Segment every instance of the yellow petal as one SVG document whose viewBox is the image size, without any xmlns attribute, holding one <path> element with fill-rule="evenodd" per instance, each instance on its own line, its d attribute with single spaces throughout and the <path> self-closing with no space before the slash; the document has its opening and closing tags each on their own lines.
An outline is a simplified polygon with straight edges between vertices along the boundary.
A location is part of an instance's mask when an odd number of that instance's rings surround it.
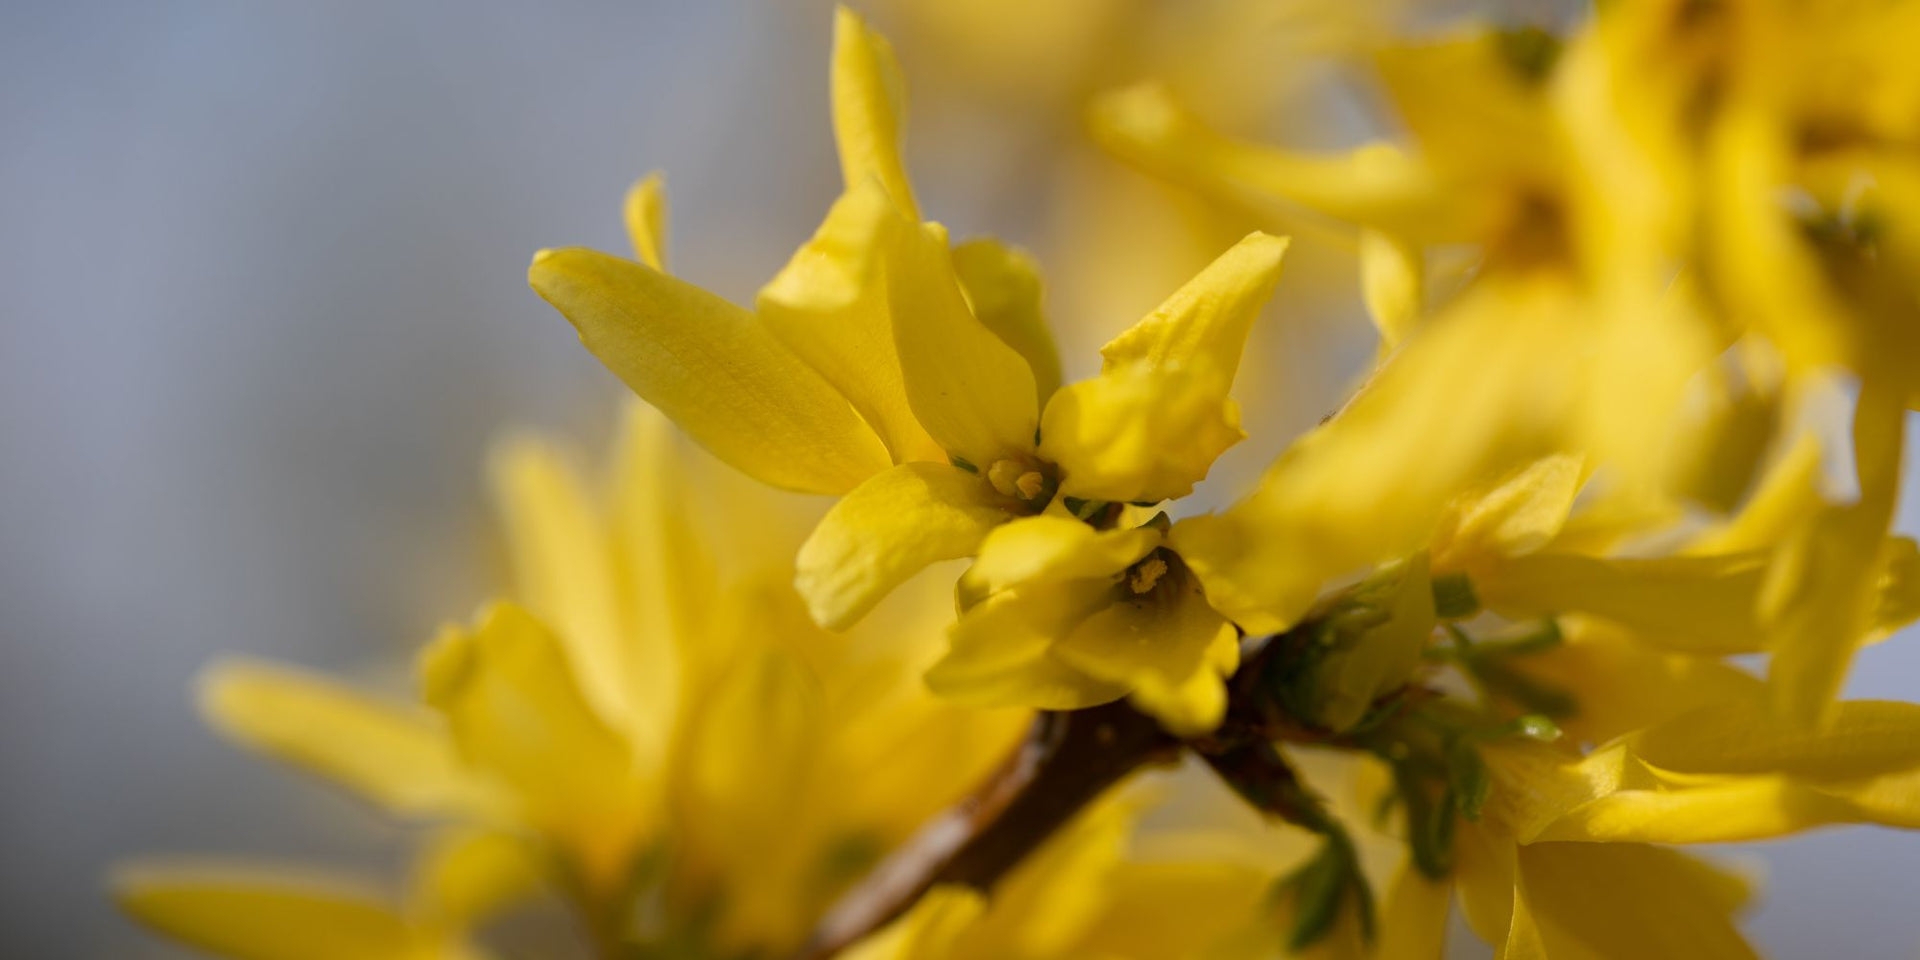
<svg viewBox="0 0 1920 960">
<path fill-rule="evenodd" d="M 1747 842 L 1790 835 L 1822 825 L 1851 822 L 1858 819 L 1851 805 L 1780 776 L 1755 776 L 1675 789 L 1631 789 L 1612 792 L 1569 810 L 1529 838 L 1534 841 L 1641 842 L 1669 844 Z"/>
<path fill-rule="evenodd" d="M 626 631 L 617 663 L 617 682 L 628 692 L 629 708 L 620 727 L 634 749 L 638 767 L 643 771 L 656 769 L 668 754 L 683 691 L 691 686 L 694 669 L 688 649 L 698 645 L 699 627 L 714 604 L 715 563 L 691 488 L 693 459 L 669 421 L 658 411 L 636 400 L 628 404 L 612 459 L 611 504 L 601 522 L 612 545 L 614 573 Z"/>
<path fill-rule="evenodd" d="M 1434 545 L 1435 565 L 1451 570 L 1470 569 L 1481 561 L 1529 553 L 1544 546 L 1562 531 L 1586 476 L 1582 457 L 1557 453 L 1531 463 L 1487 493 L 1472 497 L 1444 522 Z"/>
<path fill-rule="evenodd" d="M 1238 203 L 1270 208 L 1276 202 L 1295 204 L 1341 220 L 1378 227 L 1400 236 L 1417 239 L 1451 239 L 1465 232 L 1456 225 L 1465 215 L 1461 198 L 1447 196 L 1427 167 L 1388 144 L 1371 144 L 1345 154 L 1314 155 L 1253 145 L 1227 138 L 1206 127 L 1158 84 L 1144 84 L 1099 97 L 1091 109 L 1091 126 L 1097 139 L 1110 151 L 1156 175 Z"/>
<path fill-rule="evenodd" d="M 1463 821 L 1458 825 L 1455 837 L 1455 878 L 1461 912 L 1472 931 L 1485 941 L 1498 945 L 1506 937 L 1513 923 L 1517 847 L 1511 837 L 1497 835 L 1485 826 Z"/>
<path fill-rule="evenodd" d="M 1363 298 L 1369 316 L 1381 337 L 1380 353 L 1383 357 L 1397 347 L 1410 334 L 1422 316 L 1424 296 L 1424 261 L 1420 250 L 1378 230 L 1361 230 L 1359 245 L 1359 260 Z"/>
<path fill-rule="evenodd" d="M 553 626 L 595 711 L 615 725 L 627 725 L 634 711 L 627 660 L 634 646 L 669 639 L 631 637 L 626 628 L 612 542 L 605 535 L 605 519 L 576 469 L 557 451 L 535 439 L 521 436 L 500 444 L 493 452 L 490 472 L 507 539 L 517 599 L 532 613 Z"/>
<path fill-rule="evenodd" d="M 1116 600 L 1090 615 L 1052 646 L 1054 656 L 1096 678 L 1127 687 L 1132 704 L 1157 718 L 1168 731 L 1183 737 L 1211 732 L 1223 718 L 1226 702 L 1225 680 L 1239 664 L 1238 635 L 1233 625 L 1207 605 L 1197 583 L 1182 570 L 1164 574 L 1163 582 L 1145 594 L 1133 594 L 1123 587 L 1116 591 Z"/>
<path fill-rule="evenodd" d="M 1044 584 L 1030 592 L 1014 589 L 993 595 L 964 613 L 950 631 L 951 651 L 930 669 L 925 679 L 929 688 L 942 697 L 977 706 L 1018 706 L 1042 709 L 1078 709 L 1114 701 L 1127 693 L 1126 685 L 1094 677 L 1061 661 L 1051 653 L 1056 642 L 1109 600 L 1113 585 L 1103 579 Z"/>
<path fill-rule="evenodd" d="M 310 960 L 317 957 L 364 958 L 368 960 L 436 960 L 465 955 L 451 944 L 441 951 L 382 898 L 362 886 L 297 870 L 228 865 L 178 863 L 141 865 L 116 870 L 113 883 L 115 897 L 121 908 L 146 925 L 199 950 L 236 960 Z"/>
<path fill-rule="evenodd" d="M 1555 719 L 1564 731 L 1578 742 L 1601 743 L 1626 733 L 1660 724 L 1689 711 L 1729 701 L 1758 697 L 1763 683 L 1750 673 L 1716 659 L 1652 648 L 1620 630 L 1563 619 L 1566 641 L 1550 650 L 1512 659 L 1510 667 L 1524 676 L 1570 693 L 1578 706 L 1572 716 Z"/>
<path fill-rule="evenodd" d="M 1562 960 L 1603 960 L 1624 957 L 1752 958 L 1756 955 L 1733 924 L 1733 913 L 1748 899 L 1747 885 L 1738 878 L 1677 852 L 1638 844 L 1590 844 L 1542 843 L 1519 848 L 1514 928 L 1537 936 L 1538 956 Z M 1507 956 L 1526 956 L 1511 950 Z"/>
<path fill-rule="evenodd" d="M 1037 263 L 1026 252 L 985 237 L 963 242 L 952 249 L 954 267 L 974 315 L 991 331 L 1025 358 L 1035 380 L 1037 405 L 1041 410 L 1062 382 L 1059 355 L 1042 309 L 1042 285 Z"/>
<path fill-rule="evenodd" d="M 1846 822 L 1865 822 L 1909 830 L 1920 829 L 1920 768 L 1842 781 L 1827 781 L 1811 784 L 1811 788 L 1846 804 L 1853 816 Z"/>
<path fill-rule="evenodd" d="M 1122 502 L 1150 502 L 1187 495 L 1221 452 L 1243 438 L 1236 408 L 1228 396 L 1248 332 L 1277 282 L 1287 240 L 1255 232 L 1226 252 L 1150 314 L 1104 347 L 1101 376 L 1066 387 L 1048 404 L 1043 421 L 1041 454 L 1063 467 L 1062 491 L 1075 497 Z"/>
<path fill-rule="evenodd" d="M 886 266 L 890 308 L 894 319 L 894 336 L 910 405 L 917 419 L 943 450 L 984 470 L 1001 459 L 1028 457 L 1033 449 L 1039 417 L 1033 373 L 1024 357 L 1004 342 L 971 313 L 958 282 L 944 227 L 930 223 L 900 231 Z"/>
<path fill-rule="evenodd" d="M 930 563 L 972 555 L 991 528 L 1010 519 L 1009 502 L 979 476 L 943 463 L 908 463 L 878 473 L 831 508 L 798 553 L 796 584 L 817 623 L 832 629 L 843 629 L 859 619 L 889 592 Z"/>
<path fill-rule="evenodd" d="M 915 418 L 908 402 L 893 334 L 894 319 L 879 265 L 889 246 L 897 243 L 900 232 L 912 228 L 893 208 L 876 181 L 866 180 L 851 185 L 833 206 L 815 234 L 757 296 L 757 310 L 762 321 L 785 346 L 846 397 L 887 446 L 895 462 L 947 459 Z"/>
<path fill-rule="evenodd" d="M 636 778 L 630 748 L 589 705 L 559 642 L 543 624 L 515 605 L 497 602 L 483 611 L 474 630 L 448 627 L 419 658 L 425 699 L 444 715 L 465 760 L 513 787 L 531 824 L 554 838 L 576 859 L 589 884 L 615 883 L 644 826 L 658 816 L 656 791 Z"/>
<path fill-rule="evenodd" d="M 1058 516 L 1042 515 L 1016 519 L 995 528 L 980 545 L 978 556 L 962 578 L 963 593 L 982 595 L 1016 586 L 1068 580 L 1116 576 L 1158 546 L 1164 535 L 1158 528 L 1147 526 L 1103 531 L 1081 521 Z"/>
<path fill-rule="evenodd" d="M 833 126 L 845 184 L 849 188 L 871 177 L 878 180 L 895 206 L 912 222 L 921 219 L 902 157 L 906 90 L 892 46 L 851 10 L 843 5 L 836 9 L 834 47 L 831 72 Z"/>
<path fill-rule="evenodd" d="M 543 864 L 536 848 L 531 848 L 522 837 L 494 830 L 454 828 L 435 836 L 414 866 L 411 912 L 440 929 L 455 931 L 473 929 L 516 904 L 538 893 L 547 881 Z"/>
<path fill-rule="evenodd" d="M 773 644 L 741 651 L 730 669 L 696 706 L 689 723 L 685 770 L 679 784 L 681 809 L 698 812 L 679 823 L 672 841 L 684 848 L 686 861 L 714 874 L 728 898 L 719 919 L 719 943 L 731 955 L 791 948 L 838 890 L 825 888 L 811 871 L 829 851 L 822 848 L 831 828 L 818 804 L 809 803 L 808 783 L 832 745 L 819 683 L 795 656 Z"/>
<path fill-rule="evenodd" d="M 1474 590 L 1487 606 L 1511 617 L 1537 617 L 1568 613 L 1587 614 L 1625 627 L 1644 642 L 1698 655 L 1749 652 L 1761 649 L 1767 637 L 1758 617 L 1764 558 L 1754 554 L 1698 557 L 1604 558 L 1573 554 L 1544 553 L 1510 559 L 1474 577 Z"/>
<path fill-rule="evenodd" d="M 1822 443 L 1811 431 L 1799 435 L 1781 458 L 1764 473 L 1757 487 L 1740 511 L 1726 524 L 1705 533 L 1688 545 L 1687 552 L 1695 554 L 1733 553 L 1770 548 L 1780 543 L 1802 526 L 1824 506 L 1821 486 L 1822 464 Z"/>
<path fill-rule="evenodd" d="M 368 697 L 334 681 L 289 668 L 245 661 L 222 661 L 211 666 L 200 678 L 200 706 L 210 722 L 234 739 L 332 779 L 388 810 L 408 816 L 496 816 L 503 806 L 491 786 L 465 768 L 441 723 L 430 713 L 408 704 Z"/>
<path fill-rule="evenodd" d="M 1217 455 L 1245 439 L 1236 402 L 1226 396 L 1217 378 L 1187 370 L 1159 371 L 1132 364 L 1065 387 L 1053 396 L 1043 417 L 1041 456 L 1062 466 L 1061 493 L 1089 500 L 1150 503 L 1188 495 L 1194 484 L 1205 477 Z"/>
<path fill-rule="evenodd" d="M 1761 705 L 1744 700 L 1690 713 L 1630 737 L 1632 748 L 1644 761 L 1666 770 L 1693 773 L 1740 774 L 1783 773 L 1814 780 L 1855 778 L 1920 767 L 1920 704 L 1890 701 L 1843 701 L 1835 705 L 1832 722 L 1823 729 L 1808 729 L 1783 720 L 1770 718 Z"/>
<path fill-rule="evenodd" d="M 1105 878 L 1123 862 L 1127 841 L 1142 812 L 1139 794 L 1112 790 L 1104 799 L 1079 813 L 997 884 L 986 915 L 966 942 L 968 955 L 988 957 L 1082 956 L 1074 946 L 1100 918 Z"/>
<path fill-rule="evenodd" d="M 1378 924 L 1379 941 L 1372 956 L 1378 960 L 1439 960 L 1445 949 L 1450 884 L 1428 879 L 1411 867 L 1402 867 L 1387 891 Z"/>
<path fill-rule="evenodd" d="M 1768 675 L 1775 713 L 1800 724 L 1813 724 L 1829 719 L 1855 650 L 1873 629 L 1880 588 L 1882 552 L 1900 490 L 1906 395 L 1869 380 L 1863 387 L 1854 422 L 1854 448 L 1859 494 L 1856 503 L 1824 509 L 1784 546 L 1769 568 L 1760 604 L 1768 622 L 1771 658 Z"/>
<path fill-rule="evenodd" d="M 968 929 L 987 909 L 985 896 L 968 887 L 943 885 L 930 890 L 917 901 L 909 912 L 874 935 L 862 940 L 842 954 L 848 960 L 945 960 L 954 956 L 955 945 Z"/>
<path fill-rule="evenodd" d="M 637 258 L 643 264 L 662 273 L 666 273 L 667 227 L 668 206 L 663 176 L 657 171 L 649 174 L 634 184 L 626 195 L 623 210 L 626 227 Z"/>
<path fill-rule="evenodd" d="M 1194 956 L 1195 947 L 1213 944 L 1222 938 L 1220 933 L 1245 924 L 1260 908 L 1262 895 L 1272 873 L 1244 864 L 1196 859 L 1177 862 L 1122 863 L 1104 880 L 1101 914 L 1076 944 L 1075 956 L 1161 958 Z M 1268 930 L 1269 945 L 1277 940 Z"/>
<path fill-rule="evenodd" d="M 838 393 L 755 322 L 750 313 L 696 287 L 630 261 L 576 248 L 537 253 L 528 274 L 533 289 L 573 322 L 587 346 L 635 392 L 668 415 L 694 439 L 725 462 L 770 485 L 806 492 L 841 493 L 888 463 L 884 447 Z"/>
</svg>

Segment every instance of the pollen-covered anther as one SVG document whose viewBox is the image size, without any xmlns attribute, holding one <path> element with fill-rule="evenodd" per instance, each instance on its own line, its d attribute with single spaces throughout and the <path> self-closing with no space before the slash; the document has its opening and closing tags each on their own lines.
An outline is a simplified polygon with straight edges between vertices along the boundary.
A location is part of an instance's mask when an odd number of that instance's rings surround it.
<svg viewBox="0 0 1920 960">
<path fill-rule="evenodd" d="M 1030 501 L 1036 499 L 1043 492 L 1045 485 L 1045 479 L 1039 471 L 1029 471 L 1020 475 L 1014 482 L 1014 486 L 1021 499 Z"/>
<path fill-rule="evenodd" d="M 1011 459 L 1005 459 L 993 462 L 987 470 L 987 478 L 994 489 L 1003 495 L 1026 501 L 1036 500 L 1043 492 L 1046 484 L 1045 477 L 1039 471 L 1030 469 L 1023 464 Z"/>
<path fill-rule="evenodd" d="M 1132 568 L 1129 573 L 1127 582 L 1130 590 L 1136 594 L 1145 594 L 1151 591 L 1169 570 L 1169 564 L 1159 555 L 1152 555 Z"/>
</svg>

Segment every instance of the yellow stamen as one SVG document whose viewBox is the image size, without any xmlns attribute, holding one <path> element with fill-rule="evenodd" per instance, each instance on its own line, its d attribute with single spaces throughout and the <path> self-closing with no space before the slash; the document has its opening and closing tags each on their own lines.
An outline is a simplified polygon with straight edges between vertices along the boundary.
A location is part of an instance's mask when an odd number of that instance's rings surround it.
<svg viewBox="0 0 1920 960">
<path fill-rule="evenodd" d="M 993 462 L 987 470 L 987 477 L 993 488 L 1004 496 L 1013 497 L 1019 496 L 1017 484 L 1022 472 L 1021 466 L 1013 461 L 1005 459 Z"/>
<path fill-rule="evenodd" d="M 1134 594 L 1144 594 L 1152 590 L 1169 570 L 1167 562 L 1158 555 L 1153 555 L 1135 566 L 1129 575 L 1128 586 Z"/>
<path fill-rule="evenodd" d="M 1036 499 L 1042 492 L 1045 483 L 1043 475 L 1037 471 L 1029 471 L 1020 475 L 1014 483 L 1016 489 L 1021 499 L 1030 501 Z"/>
</svg>

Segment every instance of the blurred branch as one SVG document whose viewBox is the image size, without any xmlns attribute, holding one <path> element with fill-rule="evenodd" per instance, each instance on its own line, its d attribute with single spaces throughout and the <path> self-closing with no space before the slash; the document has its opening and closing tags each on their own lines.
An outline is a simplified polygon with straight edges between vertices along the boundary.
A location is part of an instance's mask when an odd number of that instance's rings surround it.
<svg viewBox="0 0 1920 960">
<path fill-rule="evenodd" d="M 926 826 L 829 911 L 801 956 L 806 960 L 825 960 L 905 913 L 926 891 L 939 884 L 958 884 L 986 892 L 1077 814 L 1127 775 L 1145 766 L 1177 759 L 1183 744 L 1162 730 L 1155 721 L 1121 702 L 1078 711 L 1040 713 L 1026 738 L 980 789 Z"/>
<path fill-rule="evenodd" d="M 1149 765 L 1174 762 L 1188 749 L 1200 756 L 1236 793 L 1260 811 L 1323 836 L 1337 848 L 1346 835 L 1319 799 L 1302 783 L 1276 744 L 1286 742 L 1355 746 L 1350 738 L 1319 729 L 1290 715 L 1275 694 L 1274 670 L 1298 655 L 1309 625 L 1281 635 L 1244 639 L 1241 665 L 1229 682 L 1226 718 L 1212 735 L 1184 741 L 1164 732 L 1156 721 L 1122 701 L 1080 711 L 1040 713 L 1026 738 L 977 791 L 923 828 L 829 911 L 798 960 L 827 960 L 906 913 L 923 894 L 940 884 L 959 884 L 986 893 L 1077 814 L 1130 773 Z M 1424 692 L 1411 687 L 1396 693 L 1395 699 L 1417 698 Z"/>
</svg>

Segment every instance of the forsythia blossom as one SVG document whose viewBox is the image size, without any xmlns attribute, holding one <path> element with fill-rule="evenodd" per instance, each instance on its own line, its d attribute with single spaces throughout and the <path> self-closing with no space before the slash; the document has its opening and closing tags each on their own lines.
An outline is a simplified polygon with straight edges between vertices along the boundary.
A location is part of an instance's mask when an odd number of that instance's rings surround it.
<svg viewBox="0 0 1920 960">
<path fill-rule="evenodd" d="M 450 627 L 420 658 L 424 707 L 374 699 L 284 668 L 228 663 L 208 675 L 204 707 L 230 735 L 334 779 L 394 814 L 444 823 L 398 901 L 295 875 L 214 866 L 130 867 L 119 889 L 128 908 L 161 930 L 228 956 L 481 957 L 489 920 L 544 890 L 572 905 L 601 957 L 770 958 L 1435 958 L 1454 910 L 1504 958 L 1752 957 L 1737 918 L 1756 892 L 1750 880 L 1674 846 L 1769 839 L 1835 823 L 1920 828 L 1920 704 L 1842 698 L 1853 655 L 1920 617 L 1920 547 L 1894 532 L 1908 420 L 1920 383 L 1920 16 L 1899 5 L 1613 0 L 1571 32 L 1478 24 L 1424 37 L 1350 40 L 1404 137 L 1328 153 L 1276 148 L 1221 132 L 1152 80 L 1094 98 L 1088 125 L 1111 154 L 1243 221 L 1242 238 L 1102 349 L 1096 375 L 1065 383 L 1032 258 L 992 238 L 954 242 L 920 211 L 903 154 L 905 84 L 890 45 L 848 9 L 836 13 L 831 112 L 844 186 L 815 233 L 745 308 L 667 272 L 662 181 L 641 180 L 625 203 L 634 259 L 570 247 L 536 254 L 529 282 L 639 397 L 604 498 L 540 444 L 512 443 L 496 459 L 517 586 L 469 627 Z M 1247 336 L 1277 286 L 1288 241 L 1252 228 L 1304 214 L 1331 223 L 1350 246 L 1380 347 L 1342 407 L 1288 445 L 1251 491 L 1218 511 L 1195 506 L 1195 487 L 1245 434 L 1233 392 Z M 682 457 L 666 419 L 730 468 L 776 489 L 834 497 L 802 544 L 781 544 L 749 494 L 700 510 Z M 1233 798 L 1260 823 L 1207 826 L 1148 856 L 1154 794 L 1127 778 L 1185 758 L 1174 784 Z M 921 589 L 963 559 L 949 608 Z M 1306 842 L 1262 853 L 1265 830 Z"/>
</svg>

